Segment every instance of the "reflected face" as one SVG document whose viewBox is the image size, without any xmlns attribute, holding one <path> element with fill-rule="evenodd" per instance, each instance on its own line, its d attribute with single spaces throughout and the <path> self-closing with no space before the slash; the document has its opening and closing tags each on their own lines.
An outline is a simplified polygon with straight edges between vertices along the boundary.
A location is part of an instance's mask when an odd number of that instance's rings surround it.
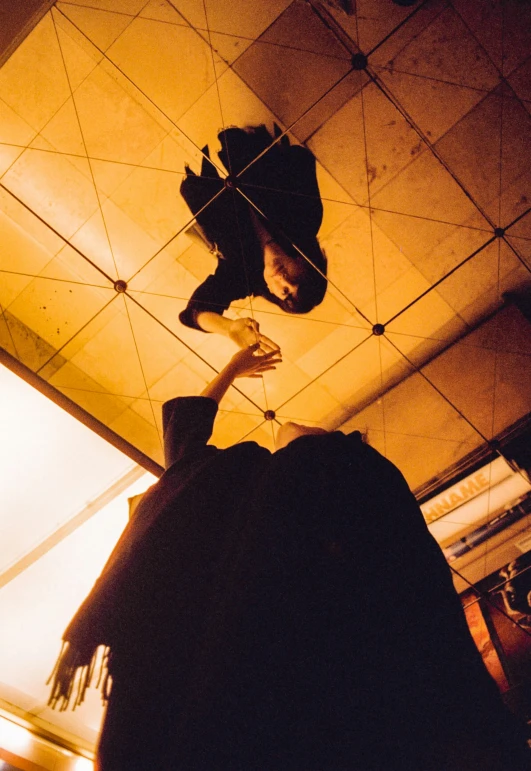
<svg viewBox="0 0 531 771">
<path fill-rule="evenodd" d="M 293 422 L 287 422 L 281 426 L 277 433 L 275 441 L 275 451 L 279 450 L 286 446 L 295 439 L 305 435 L 316 435 L 330 433 L 321 427 L 313 427 L 301 425 Z"/>
<path fill-rule="evenodd" d="M 272 294 L 282 300 L 286 300 L 290 297 L 296 298 L 299 284 L 304 276 L 305 272 L 304 266 L 288 256 L 279 245 L 273 241 L 264 246 L 264 279 L 268 289 Z"/>
</svg>

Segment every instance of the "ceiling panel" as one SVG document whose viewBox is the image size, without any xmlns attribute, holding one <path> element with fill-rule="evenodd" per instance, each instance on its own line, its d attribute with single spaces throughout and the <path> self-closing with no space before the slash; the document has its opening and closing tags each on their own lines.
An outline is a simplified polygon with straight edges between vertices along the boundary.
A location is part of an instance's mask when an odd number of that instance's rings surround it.
<svg viewBox="0 0 531 771">
<path fill-rule="evenodd" d="M 160 463 L 162 456 L 161 404 L 174 395 L 197 394 L 236 350 L 230 340 L 185 327 L 178 318 L 196 287 L 216 269 L 216 259 L 192 228 L 194 220 L 178 191 L 188 166 L 198 175 L 206 152 L 222 178 L 226 176 L 218 133 L 226 128 L 265 125 L 277 142 L 302 143 L 314 153 L 324 216 L 318 237 L 327 259 L 328 290 L 324 300 L 306 315 L 288 315 L 262 297 L 238 299 L 225 314 L 230 318 L 253 317 L 283 351 L 283 365 L 260 380 L 240 379 L 223 400 L 213 439 L 219 446 L 250 439 L 270 448 L 279 425 L 286 420 L 363 432 L 374 446 L 398 464 L 412 487 L 421 489 L 531 412 L 528 392 L 531 330 L 513 300 L 525 311 L 531 280 L 531 158 L 530 22 L 528 5 L 517 0 L 437 0 L 404 6 L 389 0 L 359 0 L 350 16 L 323 0 L 276 0 L 253 3 L 241 0 L 77 0 L 56 3 L 0 70 L 0 346 L 119 435 Z M 238 192 L 256 204 L 268 185 L 242 178 Z M 275 151 L 262 147 L 266 164 Z"/>
</svg>

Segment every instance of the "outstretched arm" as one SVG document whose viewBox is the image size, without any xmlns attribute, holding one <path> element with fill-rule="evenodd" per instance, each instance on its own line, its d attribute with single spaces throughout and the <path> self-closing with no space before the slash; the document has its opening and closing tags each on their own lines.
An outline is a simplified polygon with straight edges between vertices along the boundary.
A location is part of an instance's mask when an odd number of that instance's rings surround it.
<svg viewBox="0 0 531 771">
<path fill-rule="evenodd" d="M 277 349 L 264 354 L 259 352 L 260 344 L 256 343 L 236 353 L 221 371 L 202 391 L 201 396 L 213 399 L 218 405 L 225 394 L 236 378 L 241 377 L 262 377 L 263 372 L 276 369 L 276 365 L 282 361 L 280 351 Z"/>
<path fill-rule="evenodd" d="M 204 331 L 221 334 L 229 338 L 241 348 L 244 349 L 258 342 L 260 350 L 264 353 L 275 352 L 279 352 L 279 346 L 274 342 L 260 332 L 259 323 L 251 318 L 245 318 L 233 320 L 227 318 L 217 313 L 208 311 L 202 311 L 197 313 L 196 321 L 198 326 Z"/>
</svg>

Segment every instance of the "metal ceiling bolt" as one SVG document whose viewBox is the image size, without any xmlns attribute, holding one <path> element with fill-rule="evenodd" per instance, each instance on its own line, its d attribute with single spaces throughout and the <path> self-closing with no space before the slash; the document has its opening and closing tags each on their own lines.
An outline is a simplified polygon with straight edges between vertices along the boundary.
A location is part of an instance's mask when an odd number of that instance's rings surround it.
<svg viewBox="0 0 531 771">
<path fill-rule="evenodd" d="M 494 230 L 494 233 L 495 237 L 499 238 L 503 237 L 505 233 L 505 229 L 500 227 L 496 227 Z"/>
<path fill-rule="evenodd" d="M 373 326 L 372 331 L 374 335 L 379 336 L 383 335 L 385 331 L 385 329 L 384 325 L 378 323 Z"/>
<path fill-rule="evenodd" d="M 275 419 L 276 415 L 275 411 L 271 410 L 268 410 L 264 412 L 264 416 L 265 420 L 267 420 L 271 421 Z"/>
<path fill-rule="evenodd" d="M 368 64 L 368 59 L 364 54 L 360 52 L 352 55 L 351 62 L 352 68 L 355 70 L 362 70 L 366 68 Z"/>
<path fill-rule="evenodd" d="M 127 283 L 123 280 L 116 280 L 114 283 L 114 288 L 116 292 L 120 293 L 124 293 L 127 289 Z"/>
</svg>

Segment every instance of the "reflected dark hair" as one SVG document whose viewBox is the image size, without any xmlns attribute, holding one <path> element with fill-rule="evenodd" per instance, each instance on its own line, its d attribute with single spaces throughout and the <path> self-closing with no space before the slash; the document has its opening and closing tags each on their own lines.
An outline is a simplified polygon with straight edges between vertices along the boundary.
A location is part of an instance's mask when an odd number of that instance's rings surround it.
<svg viewBox="0 0 531 771">
<path fill-rule="evenodd" d="M 304 270 L 304 275 L 298 286 L 297 296 L 280 299 L 266 289 L 263 295 L 267 300 L 275 304 L 287 313 L 298 314 L 304 314 L 309 312 L 323 301 L 327 288 L 327 259 L 316 238 L 311 238 L 304 241 L 298 239 L 295 246 L 288 238 L 279 232 L 275 232 L 272 236 L 288 257 L 297 262 Z"/>
</svg>

